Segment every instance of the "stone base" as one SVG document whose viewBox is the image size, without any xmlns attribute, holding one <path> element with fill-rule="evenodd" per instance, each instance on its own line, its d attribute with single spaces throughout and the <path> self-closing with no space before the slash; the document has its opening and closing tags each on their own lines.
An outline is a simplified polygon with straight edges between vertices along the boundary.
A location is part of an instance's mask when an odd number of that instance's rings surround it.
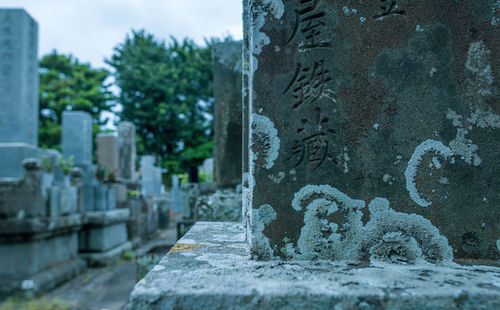
<svg viewBox="0 0 500 310">
<path fill-rule="evenodd" d="M 79 258 L 71 260 L 65 261 L 33 275 L 29 277 L 4 276 L 0 277 L 0 296 L 11 296 L 18 293 L 29 291 L 37 295 L 43 292 L 49 291 L 61 284 L 75 277 L 85 271 L 87 266 L 84 260 Z"/>
<path fill-rule="evenodd" d="M 275 261 L 263 262 L 250 260 L 249 247 L 245 241 L 245 232 L 242 225 L 234 223 L 220 223 L 198 222 L 136 286 L 131 295 L 129 306 L 132 310 L 149 309 L 319 309 L 500 309 L 500 268 L 486 266 L 434 265 L 430 264 L 408 265 L 373 264 L 364 267 L 326 261 L 309 261 L 291 262 Z"/>
<path fill-rule="evenodd" d="M 13 177 L 21 177 L 25 174 L 25 169 L 23 168 L 22 161 L 27 158 L 39 158 L 40 154 L 40 150 L 35 146 L 24 143 L 0 143 L 0 178 Z"/>
<path fill-rule="evenodd" d="M 105 266 L 115 264 L 121 257 L 123 252 L 132 250 L 132 245 L 129 241 L 125 243 L 117 246 L 104 252 L 97 252 L 81 253 L 81 257 L 87 261 L 88 265 L 92 267 L 99 266 Z"/>
<path fill-rule="evenodd" d="M 80 236 L 80 252 L 105 252 L 120 245 L 125 243 L 127 240 L 127 232 L 126 223 L 129 218 L 131 212 L 127 209 L 120 209 L 116 210 L 99 212 L 90 212 L 86 214 L 86 222 Z"/>
</svg>

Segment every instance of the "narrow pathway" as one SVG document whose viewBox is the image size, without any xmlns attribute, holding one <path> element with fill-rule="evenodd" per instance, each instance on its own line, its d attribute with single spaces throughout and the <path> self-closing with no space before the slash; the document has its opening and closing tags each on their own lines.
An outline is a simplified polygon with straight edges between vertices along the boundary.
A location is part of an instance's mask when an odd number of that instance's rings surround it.
<svg viewBox="0 0 500 310">
<path fill-rule="evenodd" d="M 52 298 L 56 298 L 67 302 L 76 307 L 73 309 L 84 310 L 119 310 L 126 309 L 128 298 L 136 283 L 136 266 L 135 261 L 122 261 L 113 266 L 98 268 L 89 268 L 85 273 L 45 295 L 45 297 Z M 141 255 L 157 247 L 176 244 L 176 223 L 171 223 L 169 229 L 161 231 L 159 235 L 144 245 L 135 252 Z"/>
</svg>

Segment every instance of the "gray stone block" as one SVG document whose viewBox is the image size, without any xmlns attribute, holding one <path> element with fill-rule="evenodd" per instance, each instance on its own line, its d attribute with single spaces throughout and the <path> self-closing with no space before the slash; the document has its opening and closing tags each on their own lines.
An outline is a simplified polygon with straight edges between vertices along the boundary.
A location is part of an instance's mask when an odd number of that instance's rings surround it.
<svg viewBox="0 0 500 310">
<path fill-rule="evenodd" d="M 136 155 L 135 126 L 132 122 L 122 122 L 118 124 L 119 153 L 119 172 L 118 176 L 123 179 L 131 181 L 135 180 L 136 176 Z"/>
<path fill-rule="evenodd" d="M 110 249 L 120 245 L 127 241 L 127 233 L 126 226 L 125 222 L 124 222 L 106 226 L 91 226 L 87 227 L 81 232 L 80 241 L 80 252 L 104 252 Z"/>
<path fill-rule="evenodd" d="M 242 41 L 227 41 L 214 44 L 213 49 L 214 81 L 214 124 L 215 146 L 215 179 L 219 187 L 231 187 L 241 184 L 242 164 L 242 55 Z"/>
<path fill-rule="evenodd" d="M 37 147 L 38 135 L 38 97 L 39 85 L 38 62 L 38 26 L 35 20 L 22 9 L 0 9 L 0 53 L 0 95 L 0 131 L 0 143 L 23 143 L 33 147 Z M 18 162 L 6 162 L 3 157 L 0 161 L 0 175 L 11 176 L 19 176 L 6 174 L 3 170 Z M 0 150 L 0 154 L 4 154 L 4 150 Z"/>
<path fill-rule="evenodd" d="M 498 280 L 500 268 L 488 266 L 460 266 L 453 264 L 394 265 L 381 263 L 363 267 L 325 260 L 286 262 L 279 260 L 266 262 L 250 260 L 250 249 L 245 240 L 244 226 L 234 223 L 220 223 L 198 222 L 135 287 L 129 299 L 129 310 L 162 309 L 387 309 L 391 310 L 408 309 L 446 310 L 451 309 L 500 309 L 500 285 Z"/>
<path fill-rule="evenodd" d="M 89 266 L 103 266 L 116 264 L 121 258 L 123 253 L 132 250 L 132 245 L 129 241 L 119 245 L 113 248 L 103 252 L 82 253 L 80 256 L 86 260 Z"/>
<path fill-rule="evenodd" d="M 62 152 L 65 159 L 69 158 L 70 156 L 74 156 L 73 163 L 77 166 L 84 165 L 88 165 L 92 163 L 92 118 L 89 113 L 81 111 L 64 111 L 62 114 Z"/>
<path fill-rule="evenodd" d="M 19 242 L 12 242 L 6 243 L 0 242 L 0 269 L 0 278 L 5 277 L 19 276 L 28 277 L 41 271 L 52 265 L 63 261 L 72 259 L 77 257 L 78 253 L 78 236 L 76 232 L 71 232 L 67 234 L 55 235 L 40 239 L 31 240 L 27 240 Z"/>
<path fill-rule="evenodd" d="M 25 171 L 22 164 L 23 160 L 29 158 L 40 158 L 40 153 L 39 149 L 35 146 L 24 143 L 0 143 L 0 178 L 11 177 L 21 177 L 24 175 Z"/>
<path fill-rule="evenodd" d="M 23 178 L 7 179 L 0 179 L 0 219 L 12 218 L 16 218 L 20 219 L 27 218 L 45 217 L 47 215 L 46 204 L 47 198 L 42 191 L 42 173 L 38 171 L 28 171 Z"/>
<path fill-rule="evenodd" d="M 103 169 L 110 173 L 114 174 L 115 178 L 118 177 L 119 167 L 119 141 L 117 136 L 113 134 L 105 133 L 100 133 L 97 137 L 97 155 L 98 165 Z"/>
</svg>

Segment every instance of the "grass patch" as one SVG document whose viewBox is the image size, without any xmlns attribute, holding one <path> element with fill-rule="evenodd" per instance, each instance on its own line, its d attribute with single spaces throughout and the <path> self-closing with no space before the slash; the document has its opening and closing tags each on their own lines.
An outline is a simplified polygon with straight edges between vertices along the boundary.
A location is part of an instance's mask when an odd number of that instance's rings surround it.
<svg viewBox="0 0 500 310">
<path fill-rule="evenodd" d="M 44 297 L 36 299 L 14 298 L 7 299 L 4 303 L 0 303 L 0 310 L 70 310 L 75 308 L 75 306 L 65 301 L 55 298 L 49 298 Z"/>
</svg>

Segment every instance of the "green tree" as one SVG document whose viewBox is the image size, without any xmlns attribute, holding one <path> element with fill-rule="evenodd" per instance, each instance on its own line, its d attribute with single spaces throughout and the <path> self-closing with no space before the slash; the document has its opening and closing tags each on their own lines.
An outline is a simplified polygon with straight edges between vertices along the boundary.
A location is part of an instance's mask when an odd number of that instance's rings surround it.
<svg viewBox="0 0 500 310">
<path fill-rule="evenodd" d="M 69 110 L 76 110 L 89 112 L 93 118 L 95 131 L 108 120 L 100 118 L 103 111 L 110 111 L 114 103 L 114 98 L 109 88 L 110 84 L 106 82 L 109 76 L 109 72 L 104 69 L 95 69 L 86 63 L 80 63 L 77 59 L 70 55 L 65 55 L 59 54 L 55 51 L 43 57 L 40 62 L 40 114 L 39 143 L 41 147 L 60 149 L 62 112 Z"/>
<path fill-rule="evenodd" d="M 168 45 L 142 30 L 132 32 L 123 42 L 115 47 L 114 53 L 107 63 L 114 68 L 115 81 L 120 90 L 119 102 L 123 107 L 120 117 L 136 124 L 138 137 L 142 144 L 138 149 L 143 149 L 144 153 L 153 153 L 162 158 L 164 165 L 177 172 L 177 168 L 195 167 L 212 154 L 213 148 L 212 117 L 213 111 L 211 42 L 206 42 L 206 46 L 199 46 L 187 38 L 180 42 L 173 38 Z"/>
</svg>

